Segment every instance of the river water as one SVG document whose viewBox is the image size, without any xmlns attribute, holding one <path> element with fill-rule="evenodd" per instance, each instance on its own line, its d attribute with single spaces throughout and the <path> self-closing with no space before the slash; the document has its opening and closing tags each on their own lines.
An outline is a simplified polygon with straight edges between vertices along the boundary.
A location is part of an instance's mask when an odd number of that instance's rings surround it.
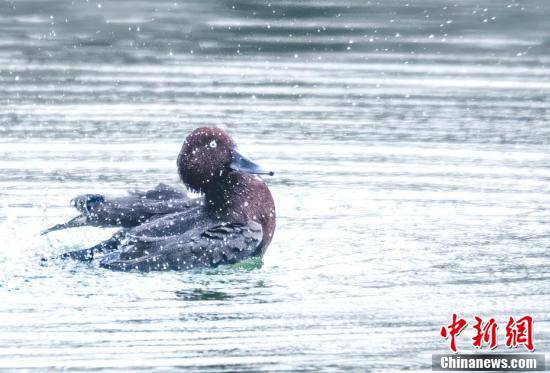
<svg viewBox="0 0 550 373">
<path fill-rule="evenodd" d="M 545 1 L 334 1 L 104 1 L 20 0 L 0 2 L 0 337 L 0 367 L 54 369 L 197 369 L 217 371 L 300 370 L 431 370 L 431 354 L 449 351 L 448 342 L 439 337 L 439 327 L 450 322 L 453 311 L 471 323 L 475 314 L 500 322 L 499 351 L 504 353 L 504 326 L 509 316 L 533 315 L 537 352 L 547 352 L 550 346 L 550 17 L 550 5 Z M 84 227 L 40 237 L 40 230 L 75 216 L 67 202 L 75 195 L 91 192 L 122 194 L 129 188 L 149 188 L 161 181 L 178 186 L 175 159 L 186 133 L 203 124 L 224 127 L 249 156 L 277 173 L 267 181 L 274 195 L 278 215 L 276 235 L 262 263 L 199 272 L 117 273 L 78 263 L 51 263 L 41 267 L 39 258 L 91 245 L 115 232 Z M 471 327 L 458 337 L 461 352 L 473 352 Z"/>
</svg>

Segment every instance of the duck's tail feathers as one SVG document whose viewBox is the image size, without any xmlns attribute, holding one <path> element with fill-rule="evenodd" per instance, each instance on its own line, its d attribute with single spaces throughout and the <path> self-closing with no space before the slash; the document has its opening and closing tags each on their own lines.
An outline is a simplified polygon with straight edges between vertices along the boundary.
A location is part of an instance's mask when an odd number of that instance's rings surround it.
<svg viewBox="0 0 550 373">
<path fill-rule="evenodd" d="M 63 260 L 70 259 L 83 262 L 88 262 L 93 260 L 96 254 L 101 254 L 116 249 L 115 243 L 110 240 L 108 240 L 91 248 L 78 250 L 73 251 L 64 253 L 54 258 Z"/>
<path fill-rule="evenodd" d="M 88 262 L 94 260 L 97 254 L 106 254 L 111 252 L 117 250 L 120 242 L 119 238 L 122 231 L 117 233 L 111 238 L 100 243 L 90 248 L 86 249 L 77 250 L 64 253 L 60 255 L 49 258 L 55 260 L 63 260 L 70 259 L 84 262 Z M 42 262 L 46 262 L 50 259 L 46 258 L 41 258 Z"/>
<path fill-rule="evenodd" d="M 44 235 L 50 233 L 50 232 L 69 228 L 78 227 L 84 226 L 88 224 L 87 218 L 83 215 L 79 215 L 65 223 L 55 225 L 41 232 L 41 235 Z"/>
</svg>

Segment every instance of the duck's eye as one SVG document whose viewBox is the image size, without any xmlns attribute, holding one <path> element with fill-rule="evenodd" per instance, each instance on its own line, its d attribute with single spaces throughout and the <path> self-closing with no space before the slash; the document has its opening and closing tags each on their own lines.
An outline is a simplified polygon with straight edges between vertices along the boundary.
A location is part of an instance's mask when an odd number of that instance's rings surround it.
<svg viewBox="0 0 550 373">
<path fill-rule="evenodd" d="M 216 148 L 217 146 L 217 142 L 214 140 L 213 140 L 209 143 L 209 147 L 212 148 Z"/>
</svg>

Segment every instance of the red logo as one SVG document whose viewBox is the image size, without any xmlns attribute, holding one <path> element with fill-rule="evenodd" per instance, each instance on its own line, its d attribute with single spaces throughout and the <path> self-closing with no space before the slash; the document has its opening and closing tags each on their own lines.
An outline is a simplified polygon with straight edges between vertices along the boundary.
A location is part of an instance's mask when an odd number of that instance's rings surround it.
<svg viewBox="0 0 550 373">
<path fill-rule="evenodd" d="M 467 325 L 467 321 L 463 319 L 457 319 L 457 315 L 453 313 L 452 320 L 451 324 L 442 327 L 440 333 L 441 336 L 446 339 L 450 336 L 450 348 L 452 352 L 457 352 L 456 343 L 456 336 L 458 336 Z"/>
<path fill-rule="evenodd" d="M 513 347 L 515 348 L 519 345 L 523 345 L 530 351 L 534 351 L 535 347 L 533 341 L 533 318 L 530 316 L 525 316 L 515 321 L 511 315 L 506 326 L 506 345 L 509 349 Z"/>
<path fill-rule="evenodd" d="M 506 347 L 511 348 L 515 348 L 522 345 L 530 351 L 534 351 L 535 348 L 533 340 L 533 317 L 528 315 L 522 317 L 517 320 L 510 316 L 506 326 Z M 486 344 L 490 350 L 498 347 L 498 337 L 497 332 L 499 328 L 497 321 L 492 318 L 485 322 L 482 318 L 476 315 L 474 318 L 475 322 L 473 328 L 475 332 L 472 338 L 472 346 L 476 348 L 481 348 Z M 456 344 L 456 340 L 462 331 L 467 328 L 468 322 L 464 319 L 459 317 L 453 313 L 450 325 L 443 325 L 440 330 L 441 337 L 445 339 L 450 339 L 449 346 L 452 352 L 458 352 Z"/>
<path fill-rule="evenodd" d="M 488 322 L 484 324 L 482 318 L 475 316 L 476 324 L 475 322 L 474 328 L 476 332 L 475 336 L 472 338 L 473 342 L 473 346 L 477 348 L 481 348 L 483 343 L 489 344 L 489 349 L 493 349 L 497 347 L 497 333 L 498 325 L 493 317 Z"/>
</svg>

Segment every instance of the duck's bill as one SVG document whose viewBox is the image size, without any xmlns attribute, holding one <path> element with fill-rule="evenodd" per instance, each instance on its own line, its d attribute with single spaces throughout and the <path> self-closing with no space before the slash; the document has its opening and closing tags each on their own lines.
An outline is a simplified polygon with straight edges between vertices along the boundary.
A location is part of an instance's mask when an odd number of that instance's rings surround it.
<svg viewBox="0 0 550 373">
<path fill-rule="evenodd" d="M 231 169 L 238 171 L 243 171 L 252 174 L 256 174 L 273 176 L 275 172 L 271 171 L 267 171 L 263 169 L 257 164 L 247 158 L 241 154 L 237 150 L 233 150 L 232 157 L 232 161 L 230 165 Z"/>
</svg>

